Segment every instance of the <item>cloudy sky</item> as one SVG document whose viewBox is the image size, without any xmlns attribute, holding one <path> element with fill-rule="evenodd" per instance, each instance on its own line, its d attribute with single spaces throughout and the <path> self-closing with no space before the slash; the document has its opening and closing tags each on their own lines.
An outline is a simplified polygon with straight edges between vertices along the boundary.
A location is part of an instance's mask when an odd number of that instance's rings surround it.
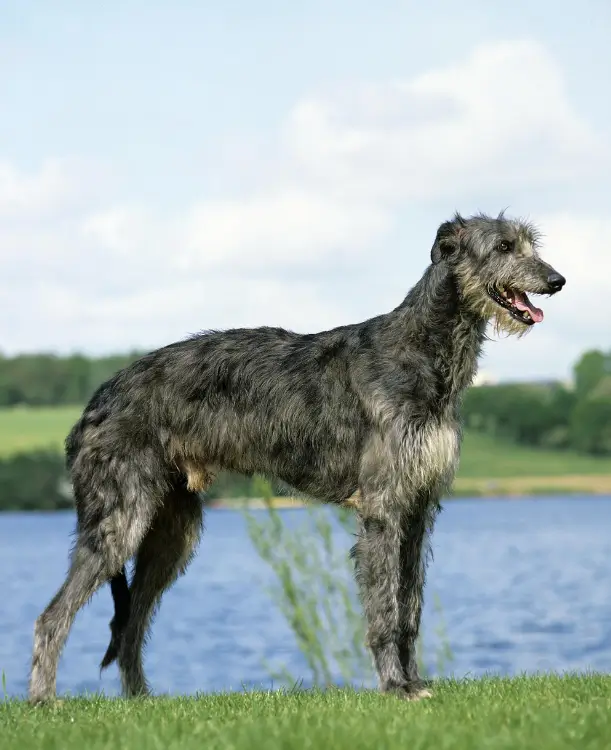
<svg viewBox="0 0 611 750">
<path fill-rule="evenodd" d="M 97 353 L 157 347 L 202 329 L 273 324 L 307 332 L 364 319 L 395 307 L 424 270 L 437 225 L 453 212 L 500 211 L 532 218 L 544 231 L 544 256 L 569 279 L 563 294 L 543 303 L 546 319 L 523 340 L 489 342 L 481 369 L 499 378 L 564 377 L 585 347 L 611 347 L 611 96 L 611 2 L 600 0 L 493 3 L 488 1 L 379 2 L 356 0 L 173 2 L 126 0 L 103 3 L 15 0 L 0 5 L 0 350 L 7 354 L 36 350 Z"/>
</svg>

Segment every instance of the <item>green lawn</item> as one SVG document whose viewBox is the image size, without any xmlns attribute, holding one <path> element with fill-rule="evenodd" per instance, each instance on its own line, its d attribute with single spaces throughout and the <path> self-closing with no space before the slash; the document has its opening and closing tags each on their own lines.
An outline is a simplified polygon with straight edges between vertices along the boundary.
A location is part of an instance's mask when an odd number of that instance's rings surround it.
<svg viewBox="0 0 611 750">
<path fill-rule="evenodd" d="M 63 452 L 63 443 L 66 436 L 80 415 L 82 408 L 78 407 L 61 407 L 29 408 L 25 407 L 12 409 L 0 409 L 0 456 L 5 456 L 13 453 L 40 448 L 53 448 Z"/>
<path fill-rule="evenodd" d="M 611 740 L 611 676 L 564 677 L 549 676 L 536 678 L 492 679 L 457 682 L 446 681 L 436 684 L 434 698 L 412 704 L 371 692 L 332 690 L 327 692 L 249 693 L 204 696 L 196 698 L 163 698 L 128 701 L 98 698 L 69 700 L 58 706 L 34 708 L 13 700 L 0 705 L 0 746 L 5 750 L 82 750 L 139 750 L 144 747 L 165 750 L 233 750 L 310 748 L 314 750 L 391 750 L 501 749 L 531 750 L 604 750 Z"/>
<path fill-rule="evenodd" d="M 560 476 L 570 474 L 611 474 L 611 460 L 578 455 L 570 452 L 551 452 L 521 447 L 500 441 L 475 433 L 466 433 L 464 443 L 459 474 L 462 479 L 477 478 L 528 476 Z M 0 456 L 30 449 L 52 447 L 62 451 L 65 437 L 81 412 L 80 407 L 62 407 L 58 408 L 27 408 L 0 410 Z"/>
<path fill-rule="evenodd" d="M 568 451 L 564 452 L 544 450 L 519 446 L 490 438 L 480 433 L 466 432 L 464 440 L 458 477 L 471 478 L 530 476 L 528 477 L 598 474 L 611 474 L 611 458 L 599 458 L 582 455 Z"/>
</svg>

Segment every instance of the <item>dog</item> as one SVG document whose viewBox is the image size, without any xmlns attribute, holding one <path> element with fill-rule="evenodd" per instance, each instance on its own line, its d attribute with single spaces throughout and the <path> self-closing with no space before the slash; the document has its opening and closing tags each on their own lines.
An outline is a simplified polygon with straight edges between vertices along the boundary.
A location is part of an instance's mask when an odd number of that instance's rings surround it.
<svg viewBox="0 0 611 750">
<path fill-rule="evenodd" d="M 473 380 L 490 321 L 500 330 L 520 336 L 543 320 L 543 312 L 530 301 L 528 293 L 555 295 L 566 279 L 540 257 L 538 231 L 525 221 L 479 214 L 466 219 L 458 214 L 439 226 L 423 276 L 394 310 L 365 321 L 306 336 L 271 327 L 203 333 L 156 350 L 123 369 L 97 390 L 66 440 L 67 465 L 73 486 L 77 518 L 76 539 L 66 580 L 36 623 L 29 692 L 33 704 L 55 698 L 58 660 L 76 613 L 104 583 L 110 582 L 115 609 L 110 643 L 102 668 L 117 660 L 125 696 L 148 694 L 141 651 L 153 614 L 163 594 L 186 569 L 202 531 L 202 494 L 221 469 L 275 478 L 319 501 L 342 504 L 357 496 L 358 537 L 352 553 L 367 624 L 367 640 L 382 691 L 411 701 L 430 694 L 417 669 L 415 647 L 420 624 L 429 539 L 443 494 L 450 488 L 458 465 L 461 440 L 460 397 Z M 134 580 L 128 583 L 124 564 L 135 556 Z"/>
</svg>

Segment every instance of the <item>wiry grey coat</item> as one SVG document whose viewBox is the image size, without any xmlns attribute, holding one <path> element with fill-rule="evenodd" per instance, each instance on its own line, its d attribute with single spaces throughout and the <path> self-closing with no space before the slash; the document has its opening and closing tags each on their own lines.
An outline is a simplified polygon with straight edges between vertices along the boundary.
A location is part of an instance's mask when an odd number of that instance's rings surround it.
<svg viewBox="0 0 611 750">
<path fill-rule="evenodd" d="M 421 616 L 427 542 L 442 494 L 449 488 L 457 467 L 461 434 L 459 414 L 461 395 L 472 381 L 490 318 L 501 328 L 519 335 L 543 317 L 524 292 L 554 293 L 565 280 L 538 256 L 536 231 L 526 223 L 480 215 L 467 220 L 459 216 L 439 227 L 425 274 L 396 309 L 372 319 L 316 334 L 299 335 L 276 327 L 205 333 L 152 352 L 116 375 L 96 391 L 65 443 L 77 510 L 77 538 L 67 579 L 36 624 L 29 699 L 39 701 L 55 696 L 58 659 L 76 612 L 102 584 L 110 580 L 115 604 L 111 643 L 102 666 L 117 658 L 127 696 L 148 691 L 142 665 L 142 647 L 153 612 L 161 596 L 188 564 L 201 532 L 202 510 L 198 492 L 206 489 L 219 469 L 268 475 L 322 501 L 340 504 L 358 492 L 359 537 L 353 551 L 368 628 L 368 640 L 382 690 L 412 699 L 427 694 L 416 668 L 415 647 Z M 128 589 L 124 564 L 135 555 L 135 576 Z"/>
</svg>

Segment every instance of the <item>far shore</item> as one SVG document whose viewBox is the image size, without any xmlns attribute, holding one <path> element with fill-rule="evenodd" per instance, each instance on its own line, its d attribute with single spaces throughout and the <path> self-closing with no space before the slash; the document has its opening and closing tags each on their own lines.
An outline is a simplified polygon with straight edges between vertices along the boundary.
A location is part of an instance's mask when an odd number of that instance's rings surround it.
<svg viewBox="0 0 611 750">
<path fill-rule="evenodd" d="M 605 475 L 523 476 L 519 477 L 470 479 L 456 479 L 452 493 L 447 499 L 473 498 L 482 499 L 531 497 L 536 496 L 567 496 L 578 495 L 611 496 L 611 474 Z M 244 506 L 253 509 L 266 507 L 266 501 L 258 498 L 246 498 L 242 499 L 218 499 L 209 502 L 208 508 L 234 508 Z M 307 501 L 297 498 L 280 496 L 271 498 L 270 503 L 272 507 L 280 509 L 305 507 Z M 355 506 L 358 502 L 358 498 L 345 503 L 350 506 Z"/>
<path fill-rule="evenodd" d="M 534 497 L 550 497 L 595 496 L 611 498 L 611 474 L 590 474 L 584 475 L 569 474 L 556 476 L 529 476 L 490 478 L 459 478 L 455 481 L 452 492 L 443 499 L 449 501 L 464 499 L 492 500 L 515 499 Z M 306 506 L 307 500 L 302 498 L 286 496 L 276 496 L 267 501 L 262 498 L 220 498 L 207 501 L 207 508 L 232 510 L 243 509 L 264 509 L 268 503 L 275 509 L 298 509 Z M 17 508 L 4 508 L 0 506 L 0 513 L 29 512 L 41 512 L 52 513 L 61 510 L 72 510 L 66 507 L 59 509 L 29 507 L 21 509 Z M 342 505 L 354 508 L 358 505 L 359 500 L 358 493 Z"/>
</svg>

